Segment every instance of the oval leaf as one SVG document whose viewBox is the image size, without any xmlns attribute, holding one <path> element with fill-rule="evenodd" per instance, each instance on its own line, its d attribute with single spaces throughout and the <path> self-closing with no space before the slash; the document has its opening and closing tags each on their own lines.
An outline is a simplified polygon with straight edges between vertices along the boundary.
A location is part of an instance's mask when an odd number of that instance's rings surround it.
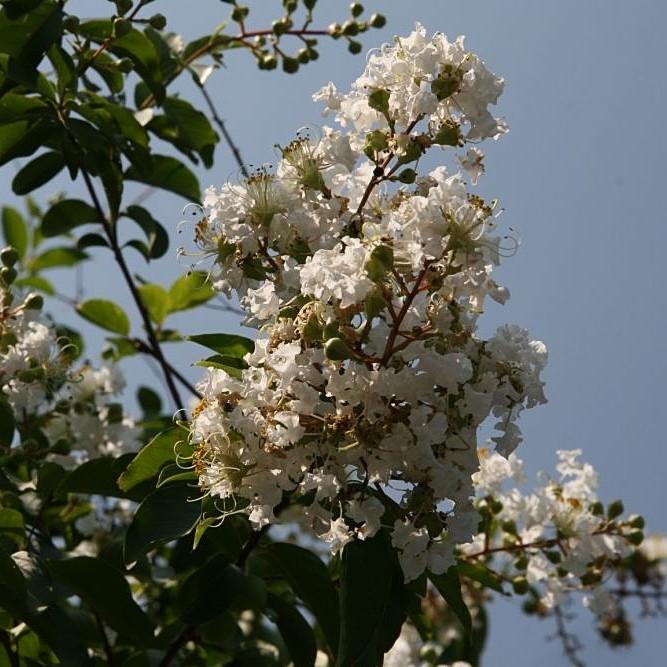
<svg viewBox="0 0 667 667">
<path fill-rule="evenodd" d="M 192 502 L 197 494 L 197 489 L 184 485 L 167 485 L 156 490 L 145 498 L 137 510 L 130 525 L 127 530 L 124 547 L 125 562 L 129 565 L 133 563 L 153 545 L 181 537 L 189 533 L 195 526 L 200 516 L 200 502 Z"/>
<path fill-rule="evenodd" d="M 49 181 L 61 171 L 65 165 L 64 159 L 60 153 L 54 152 L 47 152 L 31 161 L 17 173 L 12 182 L 12 188 L 15 194 L 20 195 L 24 195 L 43 185 Z"/>
<path fill-rule="evenodd" d="M 121 307 L 111 301 L 100 299 L 89 299 L 76 306 L 77 313 L 89 321 L 109 331 L 123 335 L 128 335 L 130 330 L 130 323 L 128 317 Z"/>
<path fill-rule="evenodd" d="M 95 209 L 87 203 L 80 200 L 71 199 L 61 201 L 52 206 L 45 214 L 43 218 L 41 228 L 42 232 L 45 237 L 51 237 L 63 234 L 81 225 L 89 223 L 101 222 L 100 217 Z"/>
</svg>

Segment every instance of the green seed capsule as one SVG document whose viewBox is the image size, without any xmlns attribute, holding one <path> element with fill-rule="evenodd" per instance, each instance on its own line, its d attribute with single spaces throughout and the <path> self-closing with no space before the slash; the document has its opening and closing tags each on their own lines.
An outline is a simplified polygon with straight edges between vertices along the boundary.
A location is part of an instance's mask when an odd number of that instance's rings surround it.
<svg viewBox="0 0 667 667">
<path fill-rule="evenodd" d="M 324 347 L 325 356 L 330 360 L 339 361 L 350 359 L 353 355 L 352 351 L 345 341 L 340 338 L 331 338 L 326 343 Z"/>
</svg>

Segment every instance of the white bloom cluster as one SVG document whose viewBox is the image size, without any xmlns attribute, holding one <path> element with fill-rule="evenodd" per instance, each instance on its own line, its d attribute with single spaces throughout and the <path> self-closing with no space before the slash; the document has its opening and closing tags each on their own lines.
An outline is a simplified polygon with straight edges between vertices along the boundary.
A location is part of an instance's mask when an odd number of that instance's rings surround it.
<svg viewBox="0 0 667 667">
<path fill-rule="evenodd" d="M 74 346 L 67 338 L 58 335 L 53 325 L 41 312 L 42 298 L 34 294 L 28 295 L 21 303 L 14 305 L 14 295 L 9 289 L 0 289 L 0 398 L 6 400 L 14 413 L 16 420 L 26 431 L 46 438 L 50 458 L 69 468 L 87 459 L 102 455 L 116 455 L 136 449 L 137 430 L 132 419 L 123 414 L 122 406 L 113 400 L 124 387 L 124 381 L 117 367 L 105 366 L 97 370 L 88 366 L 77 369 L 72 366 Z"/>
<path fill-rule="evenodd" d="M 519 488 L 524 479 L 522 462 L 513 453 L 506 459 L 493 452 L 480 457 L 480 470 L 472 476 L 479 498 L 478 505 L 481 514 L 489 519 L 486 525 L 495 528 L 483 531 L 470 543 L 460 548 L 461 555 L 470 560 L 501 558 L 506 576 L 510 577 L 518 593 L 527 593 L 531 589 L 545 612 L 560 604 L 570 591 L 584 591 L 583 604 L 599 617 L 614 613 L 616 602 L 614 596 L 603 584 L 642 539 L 643 520 L 639 517 L 619 518 L 622 511 L 621 503 L 612 503 L 606 513 L 597 496 L 597 474 L 591 465 L 578 461 L 582 450 L 558 451 L 558 479 L 551 479 L 541 472 L 544 483 L 528 493 Z"/>
<path fill-rule="evenodd" d="M 197 224 L 195 239 L 201 254 L 214 259 L 212 274 L 215 287 L 238 297 L 248 324 L 264 331 L 244 369 L 211 370 L 198 387 L 205 398 L 196 408 L 190 428 L 200 486 L 221 501 L 224 512 L 245 511 L 256 528 L 276 521 L 288 498 L 299 503 L 284 515 L 311 529 L 337 551 L 353 538 L 365 539 L 388 526 L 407 580 L 417 578 L 426 568 L 441 574 L 452 564 L 455 545 L 470 541 L 478 526 L 472 475 L 478 470 L 477 431 L 489 415 L 495 418 L 497 450 L 508 456 L 522 440 L 516 421 L 522 409 L 545 402 L 540 374 L 547 360 L 546 348 L 517 326 L 503 326 L 487 341 L 477 335 L 477 321 L 487 297 L 503 304 L 509 294 L 490 277 L 508 247 L 496 231 L 495 206 L 468 192 L 463 175 L 439 167 L 420 178 L 416 171 L 418 159 L 431 147 L 453 147 L 502 133 L 505 126 L 487 111 L 502 91 L 502 80 L 489 72 L 478 57 L 438 33 L 430 40 L 419 25 L 414 33 L 373 55 L 349 95 L 339 95 L 331 85 L 314 98 L 325 98 L 346 132 L 324 127 L 317 141 L 304 134 L 282 149 L 277 169 L 261 168 L 242 183 L 207 191 L 205 217 Z M 481 153 L 469 151 L 462 164 L 470 167 L 475 181 L 481 170 Z"/>
</svg>

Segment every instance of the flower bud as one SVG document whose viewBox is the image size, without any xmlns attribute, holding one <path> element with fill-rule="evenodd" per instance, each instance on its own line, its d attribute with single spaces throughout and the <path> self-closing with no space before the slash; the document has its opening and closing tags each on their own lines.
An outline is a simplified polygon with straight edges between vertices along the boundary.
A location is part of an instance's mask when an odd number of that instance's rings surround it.
<svg viewBox="0 0 667 667">
<path fill-rule="evenodd" d="M 358 35 L 359 31 L 359 27 L 356 21 L 346 21 L 342 26 L 342 31 L 344 35 L 349 36 L 354 36 Z"/>
<path fill-rule="evenodd" d="M 456 124 L 451 122 L 447 122 L 440 126 L 433 138 L 433 143 L 445 146 L 458 146 L 460 142 L 460 137 L 459 126 Z"/>
<path fill-rule="evenodd" d="M 31 310 L 41 310 L 43 306 L 44 301 L 42 296 L 38 294 L 34 293 L 30 293 L 26 298 L 24 302 L 24 308 Z"/>
<path fill-rule="evenodd" d="M 330 338 L 325 344 L 324 348 L 325 356 L 329 359 L 335 361 L 341 361 L 352 358 L 353 354 L 351 349 L 343 339 L 339 338 Z"/>
<path fill-rule="evenodd" d="M 77 31 L 80 23 L 79 17 L 73 15 L 69 15 L 64 17 L 63 21 L 63 25 L 64 29 L 68 31 L 73 33 Z"/>
<path fill-rule="evenodd" d="M 149 22 L 150 26 L 157 30 L 162 30 L 166 27 L 167 23 L 166 17 L 162 14 L 159 13 L 154 15 L 150 18 L 148 22 Z"/>
<path fill-rule="evenodd" d="M 120 59 L 116 64 L 117 69 L 121 72 L 126 73 L 131 72 L 134 68 L 134 62 L 129 58 L 125 57 Z"/>
<path fill-rule="evenodd" d="M 131 22 L 126 19 L 122 18 L 115 18 L 113 25 L 113 35 L 119 38 L 124 36 L 128 34 L 132 29 Z"/>
<path fill-rule="evenodd" d="M 15 269 L 5 266 L 0 269 L 0 280 L 4 285 L 8 286 L 12 284 L 17 277 L 17 273 Z"/>
<path fill-rule="evenodd" d="M 627 541 L 631 544 L 635 546 L 639 546 L 644 540 L 644 535 L 643 531 L 639 530 L 635 530 L 626 536 Z"/>
<path fill-rule="evenodd" d="M 258 59 L 258 65 L 260 69 L 267 70 L 272 70 L 276 68 L 278 64 L 277 58 L 273 55 L 268 54 L 261 57 L 263 58 Z"/>
<path fill-rule="evenodd" d="M 11 267 L 18 261 L 19 257 L 18 253 L 14 247 L 8 246 L 3 249 L 0 253 L 0 260 L 4 266 Z"/>
<path fill-rule="evenodd" d="M 238 22 L 242 21 L 246 19 L 249 13 L 249 8 L 246 6 L 235 6 L 232 12 L 231 17 L 233 21 Z"/>
<path fill-rule="evenodd" d="M 374 13 L 370 18 L 369 22 L 372 27 L 378 29 L 384 27 L 386 24 L 386 17 L 383 15 L 378 13 Z"/>
<path fill-rule="evenodd" d="M 364 10 L 363 5 L 357 2 L 353 2 L 350 6 L 350 12 L 353 17 L 358 17 L 362 14 Z"/>
<path fill-rule="evenodd" d="M 512 582 L 512 586 L 515 593 L 519 595 L 525 595 L 529 590 L 529 585 L 526 577 L 522 576 L 518 576 L 513 578 Z"/>
<path fill-rule="evenodd" d="M 123 14 L 131 10 L 133 4 L 133 0 L 114 0 L 116 6 L 119 13 Z"/>
<path fill-rule="evenodd" d="M 604 507 L 602 503 L 598 501 L 595 502 L 591 504 L 589 509 L 591 513 L 595 516 L 602 516 L 604 513 Z"/>
<path fill-rule="evenodd" d="M 289 74 L 292 74 L 297 72 L 299 68 L 299 62 L 297 59 L 289 57 L 284 57 L 282 61 L 282 67 L 283 71 Z"/>
<path fill-rule="evenodd" d="M 639 515 L 635 514 L 628 517 L 627 522 L 631 527 L 638 529 L 643 529 L 645 525 L 645 521 L 643 517 Z"/>
<path fill-rule="evenodd" d="M 624 511 L 624 506 L 621 500 L 616 500 L 609 504 L 607 510 L 607 517 L 610 519 L 614 519 L 621 515 Z"/>
<path fill-rule="evenodd" d="M 356 55 L 360 53 L 362 50 L 362 44 L 354 40 L 349 40 L 348 47 L 348 51 L 352 54 Z"/>
</svg>

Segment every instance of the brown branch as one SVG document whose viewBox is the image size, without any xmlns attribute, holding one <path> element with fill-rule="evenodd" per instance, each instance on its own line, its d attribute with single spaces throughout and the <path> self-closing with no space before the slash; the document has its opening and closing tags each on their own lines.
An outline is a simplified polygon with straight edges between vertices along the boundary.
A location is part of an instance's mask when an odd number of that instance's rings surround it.
<svg viewBox="0 0 667 667">
<path fill-rule="evenodd" d="M 184 410 L 184 405 L 174 381 L 174 377 L 164 356 L 151 321 L 149 314 L 142 300 L 128 267 L 119 245 L 115 228 L 104 212 L 90 176 L 86 170 L 81 169 L 86 187 L 90 195 L 97 213 L 101 221 L 115 259 L 120 269 L 141 317 L 149 342 L 154 357 L 161 367 L 163 374 L 176 409 L 180 411 Z"/>
<path fill-rule="evenodd" d="M 394 351 L 394 343 L 399 331 L 400 326 L 417 294 L 421 291 L 421 284 L 428 267 L 425 267 L 418 275 L 410 293 L 405 299 L 401 308 L 394 321 L 390 331 L 380 365 L 386 366 Z"/>
<path fill-rule="evenodd" d="M 219 115 L 211 98 L 203 83 L 198 82 L 198 86 L 208 106 L 214 121 L 221 131 L 226 142 L 231 151 L 234 158 L 242 173 L 245 178 L 249 178 L 249 173 L 242 158 L 240 151 L 229 133 L 223 120 Z"/>
</svg>

